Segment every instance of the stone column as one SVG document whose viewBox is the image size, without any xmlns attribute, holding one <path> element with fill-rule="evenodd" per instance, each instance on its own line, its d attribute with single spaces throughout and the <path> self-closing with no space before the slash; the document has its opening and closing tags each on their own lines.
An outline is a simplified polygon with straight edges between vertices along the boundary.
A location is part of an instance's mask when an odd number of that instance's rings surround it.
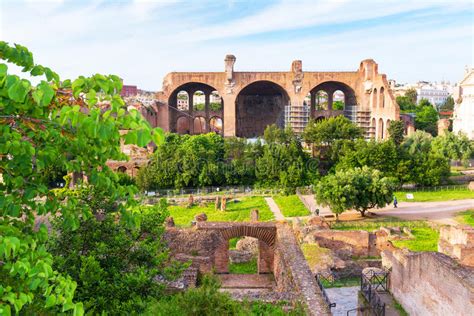
<svg viewBox="0 0 474 316">
<path fill-rule="evenodd" d="M 333 97 L 334 91 L 328 91 L 326 92 L 328 96 L 328 106 L 327 104 L 328 110 L 332 110 L 333 108 Z"/>
<path fill-rule="evenodd" d="M 236 123 L 237 118 L 236 113 L 236 101 L 237 95 L 233 94 L 227 94 L 222 96 L 223 102 L 223 134 L 225 137 L 236 136 L 237 121 Z"/>
<path fill-rule="evenodd" d="M 209 114 L 210 108 L 209 110 L 210 100 L 210 94 L 211 92 L 205 94 L 205 132 L 208 133 L 210 132 L 210 119 Z"/>
<path fill-rule="evenodd" d="M 221 242 L 219 246 L 217 248 L 214 254 L 214 266 L 216 273 L 227 273 L 229 272 L 228 268 L 229 262 L 229 242 L 230 241 L 226 240 L 222 242 Z"/>
<path fill-rule="evenodd" d="M 259 240 L 258 242 L 259 244 L 259 251 L 257 265 L 258 263 L 258 272 L 259 274 L 266 273 L 272 273 L 273 271 L 274 252 L 266 243 Z"/>
<path fill-rule="evenodd" d="M 189 98 L 188 103 L 188 110 L 189 118 L 188 116 L 189 128 L 189 134 L 194 134 L 194 118 L 192 114 L 194 109 L 193 108 L 193 100 L 194 92 L 196 91 L 187 91 L 188 93 Z"/>
</svg>

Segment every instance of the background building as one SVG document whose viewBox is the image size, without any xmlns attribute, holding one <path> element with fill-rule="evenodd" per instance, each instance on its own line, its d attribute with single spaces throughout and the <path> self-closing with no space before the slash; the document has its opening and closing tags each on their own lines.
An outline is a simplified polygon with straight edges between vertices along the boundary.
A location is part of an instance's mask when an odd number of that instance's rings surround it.
<svg viewBox="0 0 474 316">
<path fill-rule="evenodd" d="M 468 139 L 474 140 L 474 68 L 469 68 L 471 69 L 467 69 L 464 77 L 459 84 L 454 94 L 455 105 L 454 110 L 453 126 L 453 130 L 455 133 L 462 132 L 466 134 L 470 138 Z"/>
</svg>

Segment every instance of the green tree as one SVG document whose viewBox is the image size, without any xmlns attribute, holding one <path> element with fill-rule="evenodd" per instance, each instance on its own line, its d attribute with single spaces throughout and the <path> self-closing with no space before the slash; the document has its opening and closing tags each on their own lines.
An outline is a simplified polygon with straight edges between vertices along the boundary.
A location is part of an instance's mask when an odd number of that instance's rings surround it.
<svg viewBox="0 0 474 316">
<path fill-rule="evenodd" d="M 440 113 L 442 111 L 453 111 L 454 109 L 454 104 L 455 104 L 454 100 L 452 96 L 448 96 L 447 98 L 440 107 L 439 109 Z"/>
<path fill-rule="evenodd" d="M 366 211 L 371 208 L 380 208 L 385 206 L 392 201 L 395 184 L 390 178 L 384 177 L 380 171 L 363 166 L 363 168 L 358 168 L 340 171 L 325 177 L 316 185 L 315 197 L 318 202 L 324 206 L 328 206 L 336 216 L 349 209 L 353 209 L 359 211 L 363 217 Z"/>
<path fill-rule="evenodd" d="M 341 115 L 342 116 L 332 117 L 318 122 L 311 120 L 305 129 L 303 136 L 305 142 L 312 145 L 314 150 L 317 151 L 322 163 L 325 165 L 325 169 L 329 170 L 337 161 L 339 158 L 338 153 L 340 148 L 347 142 L 351 142 L 356 139 L 362 138 L 363 133 L 361 129 L 348 119 Z"/>
<path fill-rule="evenodd" d="M 397 96 L 396 99 L 396 101 L 400 108 L 400 111 L 403 113 L 408 113 L 415 112 L 416 108 L 416 103 L 412 101 L 409 97 L 405 96 Z"/>
<path fill-rule="evenodd" d="M 121 140 L 143 146 L 153 140 L 158 144 L 163 136 L 161 130 L 151 128 L 136 110 L 126 111 L 125 104 L 119 95 L 123 84 L 118 76 L 105 76 L 97 74 L 87 78 L 82 76 L 73 81 L 60 79 L 50 68 L 35 64 L 31 52 L 21 45 L 10 46 L 5 42 L 0 42 L 0 57 L 5 63 L 0 63 L 0 171 L 4 179 L 0 182 L 0 291 L 0 313 L 8 315 L 12 313 L 41 314 L 51 312 L 72 312 L 77 315 L 83 314 L 83 303 L 74 303 L 73 299 L 77 284 L 68 276 L 53 269 L 54 259 L 44 246 L 49 237 L 46 225 L 40 225 L 38 230 L 34 229 L 35 218 L 39 215 L 57 217 L 64 222 L 65 230 L 72 231 L 79 228 L 81 218 L 91 217 L 91 210 L 74 195 L 63 201 L 48 190 L 48 166 L 54 165 L 70 172 L 84 172 L 91 187 L 98 188 L 121 201 L 117 207 L 123 222 L 132 224 L 135 218 L 128 208 L 134 204 L 133 195 L 136 191 L 133 187 L 120 186 L 117 182 L 117 177 L 105 164 L 107 159 L 121 160 L 125 158 L 120 149 Z M 19 66 L 23 77 L 43 77 L 35 87 L 28 80 L 9 73 L 7 63 Z M 96 105 L 100 101 L 110 102 L 110 108 L 104 111 Z M 121 136 L 120 129 L 129 129 L 128 134 Z"/>
<path fill-rule="evenodd" d="M 333 110 L 344 110 L 345 105 L 343 101 L 334 101 L 333 104 Z"/>
<path fill-rule="evenodd" d="M 442 156 L 449 158 L 451 160 L 458 160 L 466 164 L 474 151 L 474 145 L 470 141 L 465 134 L 460 133 L 457 135 L 448 131 L 445 135 L 436 137 L 433 139 L 432 146 L 434 151 L 438 153 Z"/>
<path fill-rule="evenodd" d="M 412 88 L 410 88 L 405 92 L 405 96 L 409 99 L 412 104 L 416 104 L 417 102 L 417 97 L 418 97 L 416 89 Z"/>
<path fill-rule="evenodd" d="M 416 131 L 413 135 L 407 137 L 401 147 L 401 149 L 404 155 L 405 167 L 407 171 L 407 180 L 405 181 L 420 185 L 429 186 L 438 185 L 445 181 L 449 175 L 450 171 L 449 158 L 444 155 L 432 146 L 433 137 L 428 133 L 421 131 Z"/>
<path fill-rule="evenodd" d="M 144 311 L 148 302 L 164 295 L 164 283 L 155 282 L 157 278 L 172 280 L 181 270 L 184 266 L 169 262 L 167 250 L 162 241 L 162 235 L 164 231 L 163 221 L 168 215 L 164 199 L 153 208 L 142 209 L 135 216 L 135 220 L 140 223 L 139 229 L 116 221 L 116 213 L 117 203 L 100 192 L 86 186 L 70 192 L 66 195 L 77 194 L 86 200 L 93 212 L 93 216 L 86 219 L 81 217 L 79 229 L 72 231 L 61 221 L 55 223 L 55 233 L 48 242 L 48 249 L 54 256 L 54 267 L 59 271 L 72 277 L 78 284 L 75 297 L 83 303 L 87 313 L 99 315 L 105 313 L 112 315 L 139 313 Z"/>
<path fill-rule="evenodd" d="M 388 128 L 389 138 L 398 146 L 403 142 L 404 138 L 405 129 L 404 122 L 400 120 L 396 121 L 392 121 L 389 126 Z"/>
<path fill-rule="evenodd" d="M 426 100 L 422 99 L 417 107 L 416 111 L 415 124 L 415 128 L 418 130 L 422 130 L 427 132 L 434 136 L 438 135 L 437 134 L 437 124 L 439 117 L 438 113 L 434 107 Z"/>
</svg>

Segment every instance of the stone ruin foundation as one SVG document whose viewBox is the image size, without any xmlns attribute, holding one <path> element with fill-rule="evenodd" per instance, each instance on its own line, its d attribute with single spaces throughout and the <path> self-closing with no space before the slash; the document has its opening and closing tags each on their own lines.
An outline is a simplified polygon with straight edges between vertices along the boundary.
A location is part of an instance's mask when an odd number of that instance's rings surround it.
<svg viewBox="0 0 474 316">
<path fill-rule="evenodd" d="M 270 276 L 273 283 L 271 291 L 261 293 L 254 291 L 249 291 L 246 295 L 234 297 L 238 299 L 257 299 L 271 302 L 281 300 L 302 302 L 306 306 L 308 315 L 330 315 L 329 310 L 315 279 L 305 259 L 292 229 L 289 225 L 281 223 L 265 222 L 215 222 L 199 221 L 191 228 L 180 228 L 168 226 L 164 236 L 173 258 L 182 261 L 191 261 L 190 269 L 194 269 L 197 273 L 218 273 L 223 281 L 233 275 L 228 274 L 229 256 L 229 239 L 237 237 L 251 237 L 257 239 L 257 243 L 250 241 L 247 249 L 251 252 L 252 247 L 258 246 L 258 275 L 246 275 L 251 277 L 253 282 L 267 282 Z M 238 278 L 247 278 L 243 274 Z M 245 245 L 240 245 L 243 249 Z M 235 278 L 230 280 L 235 282 Z"/>
</svg>

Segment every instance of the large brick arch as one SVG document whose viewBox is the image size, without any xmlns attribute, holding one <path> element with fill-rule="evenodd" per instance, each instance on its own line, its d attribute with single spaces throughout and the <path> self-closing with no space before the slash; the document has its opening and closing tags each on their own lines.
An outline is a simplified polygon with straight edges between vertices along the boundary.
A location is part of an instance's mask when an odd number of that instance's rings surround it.
<svg viewBox="0 0 474 316">
<path fill-rule="evenodd" d="M 175 131 L 175 110 L 172 109 L 174 96 L 183 86 L 202 85 L 208 86 L 219 93 L 223 102 L 223 111 L 218 116 L 223 118 L 223 136 L 238 136 L 238 108 L 237 101 L 238 97 L 249 86 L 260 81 L 267 81 L 279 86 L 288 98 L 288 104 L 292 106 L 301 106 L 305 101 L 306 96 L 316 87 L 320 85 L 330 86 L 329 82 L 338 84 L 337 90 L 343 91 L 345 95 L 346 106 L 352 106 L 350 110 L 350 119 L 366 130 L 366 137 L 375 137 L 370 125 L 372 118 L 394 121 L 400 119 L 399 108 L 393 95 L 385 75 L 378 73 L 378 65 L 374 60 L 370 59 L 363 60 L 355 71 L 328 71 L 324 72 L 304 71 L 301 61 L 294 61 L 289 71 L 267 72 L 244 72 L 234 71 L 235 56 L 226 56 L 224 71 L 220 72 L 172 72 L 165 76 L 162 91 L 157 94 L 159 104 L 163 105 L 160 112 L 163 119 L 159 122 L 166 131 Z M 382 106 L 373 106 L 373 100 L 379 101 L 378 93 L 384 90 Z M 325 117 L 343 114 L 341 110 L 323 114 Z M 266 113 L 260 113 L 259 117 L 264 117 Z M 205 117 L 207 122 L 214 114 L 209 117 Z M 268 124 L 263 119 L 261 124 Z M 258 133 L 264 131 L 258 128 Z"/>
<path fill-rule="evenodd" d="M 228 273 L 229 255 L 229 240 L 238 237 L 252 237 L 258 239 L 259 243 L 258 273 L 273 273 L 276 237 L 277 229 L 275 223 L 269 222 L 261 223 L 263 222 L 200 222 L 196 225 L 198 230 L 216 231 L 220 233 L 222 241 L 218 246 L 214 254 L 214 266 L 217 273 Z"/>
<path fill-rule="evenodd" d="M 243 137 L 255 137 L 260 136 L 268 125 L 275 124 L 283 129 L 284 125 L 284 110 L 290 99 L 286 90 L 280 85 L 272 81 L 266 80 L 259 80 L 251 83 L 242 88 L 237 95 L 235 103 L 236 115 L 236 136 Z"/>
</svg>

